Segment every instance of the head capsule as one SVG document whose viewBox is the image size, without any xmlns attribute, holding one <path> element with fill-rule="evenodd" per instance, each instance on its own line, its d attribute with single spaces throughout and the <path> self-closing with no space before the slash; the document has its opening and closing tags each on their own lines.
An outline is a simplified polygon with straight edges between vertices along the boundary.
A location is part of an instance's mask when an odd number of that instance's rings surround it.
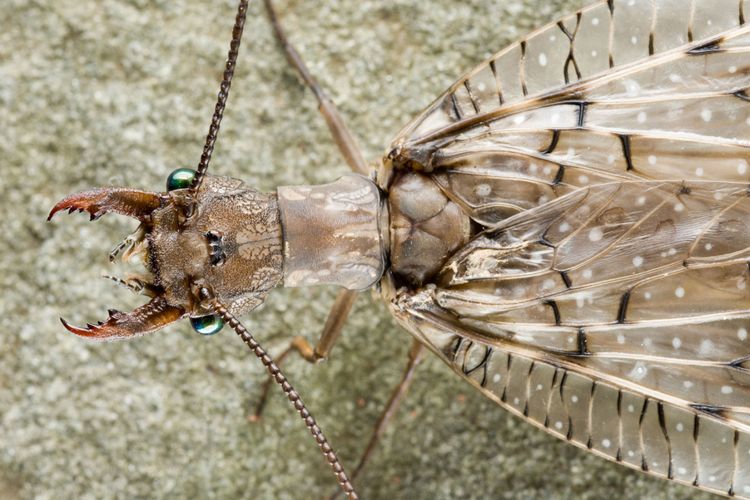
<svg viewBox="0 0 750 500">
<path fill-rule="evenodd" d="M 261 193 L 238 180 L 226 177 L 206 176 L 198 191 L 191 195 L 189 188 L 195 171 L 179 168 L 167 178 L 167 193 L 156 193 L 114 188 L 96 189 L 67 197 L 54 207 L 49 218 L 62 209 L 90 212 L 92 220 L 110 211 L 138 218 L 142 225 L 119 249 L 124 249 L 123 258 L 141 257 L 148 275 L 138 279 L 142 291 L 151 297 L 150 302 L 129 313 L 113 311 L 105 322 L 80 328 L 62 322 L 71 332 L 90 338 L 109 339 L 131 337 L 151 332 L 188 315 L 194 328 L 205 336 L 215 333 L 222 327 L 220 318 L 212 316 L 212 310 L 198 292 L 204 288 L 236 315 L 252 310 L 263 302 L 268 292 L 281 280 L 283 267 L 281 227 L 276 193 Z"/>
</svg>

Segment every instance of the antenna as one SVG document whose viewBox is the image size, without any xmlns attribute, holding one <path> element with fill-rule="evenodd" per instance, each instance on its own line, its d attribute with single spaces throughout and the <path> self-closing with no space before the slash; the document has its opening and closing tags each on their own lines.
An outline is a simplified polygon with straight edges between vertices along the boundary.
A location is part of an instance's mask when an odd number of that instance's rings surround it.
<svg viewBox="0 0 750 500">
<path fill-rule="evenodd" d="M 224 73 L 218 94 L 217 101 L 211 121 L 203 150 L 195 176 L 189 190 L 189 200 L 194 198 L 202 183 L 209 166 L 217 137 L 219 132 L 235 69 L 241 40 L 245 23 L 248 5 L 248 0 L 240 0 L 237 11 Z"/>
<path fill-rule="evenodd" d="M 299 395 L 274 361 L 240 322 L 207 288 L 201 288 L 200 293 L 201 298 L 210 302 L 212 309 L 233 329 L 260 360 L 271 376 L 280 386 L 288 399 L 297 411 L 320 448 L 324 456 L 330 465 L 344 493 L 352 500 L 359 499 L 338 457 L 312 415 L 308 410 Z M 248 0 L 240 0 L 237 11 L 225 68 L 214 111 L 199 164 L 189 190 L 189 198 L 193 200 L 202 183 L 208 169 L 220 128 L 234 73 L 248 8 Z M 187 216 L 191 214 L 194 206 L 187 206 Z"/>
<path fill-rule="evenodd" d="M 274 361 L 235 316 L 205 288 L 201 288 L 200 293 L 201 298 L 209 301 L 212 308 L 240 337 L 260 360 L 266 368 L 271 377 L 282 389 L 288 399 L 297 411 L 320 448 L 324 456 L 330 465 L 344 493 L 352 500 L 359 499 L 337 455 L 330 445 L 328 441 L 312 415 L 307 409 L 303 401 Z"/>
</svg>

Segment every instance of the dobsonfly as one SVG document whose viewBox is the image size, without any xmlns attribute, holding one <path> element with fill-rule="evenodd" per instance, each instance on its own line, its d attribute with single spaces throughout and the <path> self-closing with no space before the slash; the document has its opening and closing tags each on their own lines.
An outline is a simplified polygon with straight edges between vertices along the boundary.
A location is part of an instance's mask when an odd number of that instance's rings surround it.
<svg viewBox="0 0 750 500">
<path fill-rule="evenodd" d="M 650 474 L 729 496 L 750 497 L 750 414 L 748 273 L 750 269 L 747 127 L 750 122 L 750 66 L 743 60 L 750 41 L 750 28 L 744 23 L 749 1 L 605 0 L 535 32 L 472 69 L 399 133 L 376 168 L 368 170 L 334 106 L 322 92 L 290 44 L 284 44 L 290 58 L 320 100 L 321 109 L 349 165 L 358 172 L 327 185 L 282 187 L 275 193 L 261 193 L 232 178 L 205 176 L 229 89 L 247 4 L 241 1 L 219 102 L 197 172 L 180 168 L 169 177 L 167 193 L 121 188 L 95 189 L 67 197 L 51 210 L 88 211 L 93 219 L 111 211 L 137 218 L 142 225 L 114 251 L 143 261 L 151 276 L 124 281 L 152 299 L 131 313 L 112 311 L 106 322 L 81 328 L 63 322 L 72 333 L 99 341 L 147 334 L 186 316 L 200 333 L 214 333 L 227 322 L 261 359 L 306 421 L 346 493 L 355 496 L 351 483 L 322 434 L 276 366 L 235 317 L 258 306 L 272 287 L 332 284 L 343 288 L 320 343 L 314 348 L 298 340 L 294 347 L 310 361 L 326 357 L 357 291 L 375 286 L 396 320 L 416 338 L 409 366 L 416 365 L 424 345 L 486 396 L 526 421 L 594 454 Z"/>
</svg>

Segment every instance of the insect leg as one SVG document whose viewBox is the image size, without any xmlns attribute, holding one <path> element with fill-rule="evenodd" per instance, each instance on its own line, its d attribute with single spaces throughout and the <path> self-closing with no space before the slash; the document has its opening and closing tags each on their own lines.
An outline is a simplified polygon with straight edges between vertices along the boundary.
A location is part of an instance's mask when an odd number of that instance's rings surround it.
<svg viewBox="0 0 750 500">
<path fill-rule="evenodd" d="M 355 172 L 366 176 L 370 171 L 358 146 L 354 137 L 346 125 L 334 103 L 327 95 L 310 72 L 298 52 L 288 39 L 280 23 L 275 9 L 271 0 L 264 1 L 267 10 L 276 36 L 285 53 L 287 60 L 293 66 L 307 86 L 311 89 L 319 103 L 319 109 L 325 119 L 333 138 L 350 168 Z"/>
<path fill-rule="evenodd" d="M 289 40 L 280 22 L 272 0 L 264 0 L 274 32 L 289 62 L 293 66 L 307 86 L 311 89 L 319 104 L 319 108 L 342 155 L 352 171 L 366 176 L 370 170 L 353 135 L 344 121 L 335 105 L 318 83 L 307 67 L 299 53 Z M 339 335 L 351 308 L 357 296 L 357 292 L 342 290 L 338 294 L 329 314 L 318 344 L 313 350 L 305 339 L 299 339 L 295 344 L 293 340 L 291 347 L 298 351 L 308 361 L 315 362 L 325 359 Z M 264 395 L 257 408 L 262 409 L 267 391 L 264 389 Z M 256 409 L 256 417 L 260 414 Z"/>
<path fill-rule="evenodd" d="M 358 293 L 347 289 L 342 289 L 338 294 L 328 316 L 319 340 L 314 347 L 303 336 L 297 336 L 293 338 L 289 346 L 275 360 L 280 366 L 289 354 L 296 351 L 304 359 L 312 363 L 317 363 L 326 359 L 340 334 Z M 264 384 L 261 394 L 254 411 L 249 417 L 252 422 L 260 418 L 266 403 L 269 392 L 274 382 L 273 378 L 269 377 Z"/>
<path fill-rule="evenodd" d="M 376 447 L 388 424 L 396 412 L 400 404 L 406 395 L 412 381 L 415 370 L 424 357 L 425 350 L 424 345 L 414 339 L 408 355 L 408 361 L 403 373 L 401 381 L 394 389 L 386 405 L 376 423 L 367 446 L 358 463 L 351 475 L 352 482 L 362 471 L 373 454 Z M 341 492 L 338 492 L 330 498 L 334 498 Z"/>
</svg>

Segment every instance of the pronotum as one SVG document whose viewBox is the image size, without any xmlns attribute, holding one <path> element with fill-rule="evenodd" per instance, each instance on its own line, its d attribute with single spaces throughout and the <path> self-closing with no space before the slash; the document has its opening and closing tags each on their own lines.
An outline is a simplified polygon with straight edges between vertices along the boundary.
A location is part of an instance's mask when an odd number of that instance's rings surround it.
<svg viewBox="0 0 750 500">
<path fill-rule="evenodd" d="M 709 122 L 711 120 L 711 116 L 707 114 L 706 110 L 703 110 L 699 115 L 705 122 Z M 547 65 L 542 62 L 547 58 L 546 54 L 542 53 L 538 54 L 539 57 L 538 60 L 540 66 L 545 66 Z M 599 238 L 595 237 L 594 233 L 593 232 L 589 233 L 589 234 L 591 242 L 595 242 L 599 240 Z M 682 287 L 677 287 L 675 290 L 675 294 L 678 298 L 682 298 L 680 292 L 679 294 L 679 290 L 683 288 Z M 636 264 L 637 259 L 638 255 L 637 255 L 633 257 L 633 263 L 636 267 L 640 267 L 640 266 Z M 652 162 L 650 155 L 646 160 L 649 164 L 653 164 L 655 162 Z M 679 345 L 675 345 L 677 343 L 676 340 L 672 341 L 672 342 L 675 347 L 675 349 L 678 349 Z M 722 393 L 726 392 L 724 389 L 725 386 L 722 386 L 719 388 Z M 636 118 L 636 119 L 639 123 L 641 122 L 640 117 L 640 113 Z M 602 443 L 602 444 L 606 449 L 606 445 L 604 445 L 605 441 L 603 438 Z M 660 416 L 659 420 L 663 420 L 666 418 Z M 633 35 L 632 39 L 637 39 L 636 35 Z M 733 74 L 737 71 L 735 68 L 735 72 L 729 71 L 729 72 Z M 696 167 L 696 175 L 698 175 L 697 173 L 697 169 L 701 167 Z M 691 193 L 687 192 L 683 194 L 690 195 L 690 194 Z M 569 281 L 565 279 L 564 278 L 563 276 L 563 281 Z M 636 45 L 636 42 L 633 42 L 633 45 Z M 709 116 L 709 119 L 706 119 L 706 116 Z M 686 291 L 683 289 L 683 295 Z M 742 73 L 741 68 L 740 69 L 740 73 Z M 679 340 L 676 336 L 675 339 Z M 615 8 L 617 8 L 617 5 L 615 5 Z M 625 145 L 623 145 L 623 148 L 625 148 Z M 679 212 L 681 210 L 675 210 Z M 585 345 L 583 349 L 585 350 Z M 702 478 L 704 481 L 706 480 Z M 716 112 L 716 110 L 713 111 Z M 641 264 L 643 264 L 642 261 Z M 679 471 L 676 472 L 679 473 Z"/>
</svg>

